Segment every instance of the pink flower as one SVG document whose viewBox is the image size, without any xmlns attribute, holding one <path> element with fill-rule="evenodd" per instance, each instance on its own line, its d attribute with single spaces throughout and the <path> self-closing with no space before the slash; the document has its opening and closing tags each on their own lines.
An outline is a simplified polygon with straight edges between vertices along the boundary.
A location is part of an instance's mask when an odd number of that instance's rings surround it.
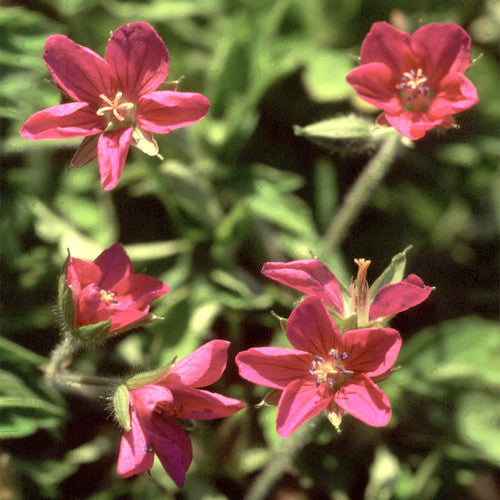
<svg viewBox="0 0 500 500">
<path fill-rule="evenodd" d="M 401 339 L 397 330 L 371 328 L 347 331 L 341 337 L 337 328 L 320 299 L 316 297 L 308 297 L 295 308 L 287 322 L 286 333 L 290 343 L 297 349 L 270 347 L 254 348 L 238 353 L 236 360 L 241 376 L 251 382 L 283 391 L 279 400 L 277 416 L 277 432 L 282 437 L 286 437 L 307 420 L 326 409 L 330 419 L 336 426 L 344 411 L 371 426 L 385 426 L 391 418 L 391 408 L 387 396 L 370 378 L 388 373 L 394 363 L 401 347 Z"/>
<path fill-rule="evenodd" d="M 363 259 L 354 259 L 359 267 L 357 278 L 348 289 L 344 287 L 349 296 L 344 299 L 339 282 L 335 276 L 324 264 L 317 260 L 300 260 L 283 263 L 279 262 L 269 262 L 264 264 L 262 271 L 264 275 L 281 283 L 296 289 L 308 295 L 314 296 L 319 298 L 331 307 L 332 313 L 338 318 L 349 318 L 355 314 L 356 320 L 355 327 L 386 323 L 386 319 L 421 303 L 431 294 L 431 287 L 425 286 L 422 280 L 416 275 L 412 274 L 402 281 L 388 284 L 379 288 L 373 298 L 365 279 L 370 261 Z"/>
<path fill-rule="evenodd" d="M 374 24 L 361 45 L 361 65 L 349 73 L 346 78 L 361 99 L 382 109 L 383 113 L 379 116 L 378 123 L 391 125 L 403 135 L 411 139 L 421 139 L 427 131 L 435 127 L 448 128 L 454 125 L 453 115 L 469 108 L 479 101 L 475 87 L 464 75 L 471 63 L 470 58 L 471 38 L 461 27 L 455 24 L 427 24 L 411 35 L 401 31 L 384 22 L 379 22 Z"/>
<path fill-rule="evenodd" d="M 190 439 L 177 422 L 176 418 L 207 420 L 225 417 L 241 410 L 245 406 L 240 401 L 198 388 L 212 384 L 219 379 L 225 369 L 229 342 L 221 340 L 214 340 L 202 346 L 191 354 L 177 362 L 170 368 L 159 373 L 154 382 L 141 387 L 133 388 L 129 391 L 130 429 L 123 434 L 118 462 L 118 473 L 126 478 L 151 469 L 155 453 L 166 471 L 179 487 L 183 486 L 186 474 L 192 459 L 192 448 Z M 140 375 L 128 381 L 127 386 L 134 386 L 134 382 Z"/>
<path fill-rule="evenodd" d="M 93 262 L 71 257 L 67 261 L 66 283 L 71 289 L 73 308 L 72 313 L 73 325 L 69 325 L 71 329 L 79 328 L 104 322 L 109 322 L 100 333 L 94 332 L 99 338 L 92 338 L 95 340 L 133 328 L 153 320 L 155 316 L 149 312 L 149 303 L 167 293 L 171 289 L 164 282 L 142 274 L 135 274 L 130 260 L 120 244 L 115 244 L 102 252 Z"/>
<path fill-rule="evenodd" d="M 190 125 L 198 121 L 208 113 L 209 101 L 201 94 L 163 90 L 157 90 L 167 77 L 169 65 L 168 51 L 162 40 L 148 23 L 136 22 L 118 28 L 113 34 L 107 46 L 105 60 L 88 48 L 79 45 L 63 35 L 53 35 L 46 41 L 44 60 L 58 86 L 72 102 L 65 103 L 37 112 L 26 121 L 20 132 L 23 137 L 30 139 L 54 139 L 84 136 L 84 140 L 72 161 L 71 167 L 82 166 L 97 156 L 101 177 L 101 184 L 105 190 L 113 189 L 119 181 L 131 144 L 151 155 L 158 154 L 158 147 L 152 133 L 166 134 L 174 129 Z"/>
</svg>

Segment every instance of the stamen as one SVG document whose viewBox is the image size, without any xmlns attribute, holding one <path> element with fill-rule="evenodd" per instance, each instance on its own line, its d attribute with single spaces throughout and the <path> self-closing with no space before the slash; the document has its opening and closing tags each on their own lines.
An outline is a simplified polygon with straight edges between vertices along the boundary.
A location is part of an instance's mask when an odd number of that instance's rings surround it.
<svg viewBox="0 0 500 500">
<path fill-rule="evenodd" d="M 419 108 L 426 109 L 429 103 L 430 88 L 426 84 L 428 80 L 426 76 L 423 74 L 423 70 L 420 67 L 417 71 L 413 69 L 407 72 L 403 73 L 400 83 L 396 85 L 396 89 L 400 91 L 402 99 L 409 105 L 407 109 L 417 109 Z"/>
<path fill-rule="evenodd" d="M 108 305 L 115 305 L 119 303 L 119 301 L 113 298 L 118 294 L 114 291 L 109 291 L 105 290 L 98 286 L 95 286 L 95 289 L 100 292 L 101 300 L 104 302 Z"/>
<path fill-rule="evenodd" d="M 123 92 L 118 91 L 115 96 L 114 100 L 112 100 L 104 94 L 100 94 L 99 96 L 108 106 L 101 107 L 95 112 L 99 116 L 103 116 L 109 112 L 113 114 L 114 118 L 120 122 L 122 122 L 128 117 L 128 113 L 134 106 L 134 104 L 129 102 L 122 102 L 120 101 L 123 96 Z"/>
</svg>

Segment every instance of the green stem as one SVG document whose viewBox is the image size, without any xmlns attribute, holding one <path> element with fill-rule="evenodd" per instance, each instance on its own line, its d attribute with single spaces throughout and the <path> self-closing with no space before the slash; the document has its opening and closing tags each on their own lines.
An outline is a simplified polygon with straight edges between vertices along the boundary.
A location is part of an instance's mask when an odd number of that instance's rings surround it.
<svg viewBox="0 0 500 500">
<path fill-rule="evenodd" d="M 63 365 L 67 362 L 78 349 L 78 343 L 71 336 L 67 335 L 62 340 L 54 349 L 51 354 L 49 363 L 44 368 L 48 380 L 53 381 L 57 376 L 64 369 Z"/>
<path fill-rule="evenodd" d="M 246 495 L 245 500 L 262 500 L 268 496 L 271 489 L 274 484 L 292 464 L 293 459 L 298 452 L 309 442 L 312 433 L 317 424 L 320 415 L 318 415 L 300 426 L 293 434 L 282 441 L 280 448 L 275 451 L 268 464 L 259 475 L 256 479 Z"/>
<path fill-rule="evenodd" d="M 386 136 L 378 151 L 369 162 L 352 187 L 345 197 L 342 205 L 333 218 L 329 226 L 323 239 L 322 251 L 322 255 L 326 255 L 338 247 L 344 240 L 352 224 L 359 214 L 361 210 L 368 200 L 370 196 L 388 171 L 399 151 L 401 143 L 401 135 L 395 131 Z"/>
</svg>

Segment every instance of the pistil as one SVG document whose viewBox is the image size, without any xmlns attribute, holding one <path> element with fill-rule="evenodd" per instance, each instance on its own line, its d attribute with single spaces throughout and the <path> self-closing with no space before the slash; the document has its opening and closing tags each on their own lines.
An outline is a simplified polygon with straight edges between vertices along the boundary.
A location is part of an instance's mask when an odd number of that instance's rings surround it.
<svg viewBox="0 0 500 500">
<path fill-rule="evenodd" d="M 95 112 L 99 116 L 103 116 L 107 114 L 111 114 L 110 119 L 113 121 L 123 122 L 131 117 L 131 111 L 134 107 L 134 104 L 129 102 L 120 102 L 123 94 L 120 90 L 116 94 L 114 99 L 112 100 L 104 94 L 100 94 L 99 96 L 107 105 L 100 108 Z"/>
<path fill-rule="evenodd" d="M 400 92 L 402 97 L 408 109 L 412 110 L 416 108 L 426 109 L 428 106 L 430 98 L 430 88 L 426 85 L 428 80 L 426 76 L 423 74 L 423 70 L 420 67 L 417 71 L 413 70 L 403 73 L 400 83 L 395 86 Z"/>
</svg>

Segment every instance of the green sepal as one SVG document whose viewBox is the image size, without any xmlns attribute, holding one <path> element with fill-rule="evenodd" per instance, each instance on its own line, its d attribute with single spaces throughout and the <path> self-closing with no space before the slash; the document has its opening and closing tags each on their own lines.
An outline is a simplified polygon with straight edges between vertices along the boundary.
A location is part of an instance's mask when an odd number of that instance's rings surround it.
<svg viewBox="0 0 500 500">
<path fill-rule="evenodd" d="M 89 343 L 99 343 L 105 340 L 109 337 L 110 333 L 110 327 L 112 319 L 111 317 L 109 320 L 97 323 L 90 325 L 85 325 L 73 330 L 72 333 L 75 337 L 84 342 Z"/>
<path fill-rule="evenodd" d="M 133 131 L 132 140 L 132 144 L 141 151 L 149 156 L 157 156 L 159 152 L 159 148 L 157 143 L 151 133 L 151 138 L 147 138 L 144 133 L 139 127 L 135 127 Z"/>
<path fill-rule="evenodd" d="M 141 373 L 134 376 L 130 378 L 125 382 L 126 386 L 130 389 L 135 389 L 147 385 L 156 383 L 163 379 L 168 373 L 172 367 L 173 363 L 166 367 L 162 367 L 151 371 Z"/>
<path fill-rule="evenodd" d="M 178 80 L 168 81 L 166 81 L 160 85 L 157 89 L 157 91 L 177 91 L 180 84 L 184 79 L 184 76 L 181 76 Z"/>
<path fill-rule="evenodd" d="M 117 389 L 114 395 L 113 400 L 113 405 L 116 418 L 118 422 L 122 429 L 126 431 L 130 431 L 130 422 L 129 399 L 129 392 L 126 386 L 122 383 Z"/>
<path fill-rule="evenodd" d="M 58 289 L 57 304 L 61 329 L 66 333 L 73 332 L 75 325 L 75 305 L 72 287 L 67 283 L 67 270 L 70 257 L 69 249 L 68 251 L 68 255 L 64 263 L 58 283 Z"/>
<path fill-rule="evenodd" d="M 271 315 L 278 320 L 282 329 L 285 334 L 286 332 L 287 319 L 280 316 L 276 313 L 273 311 L 271 311 Z"/>
<path fill-rule="evenodd" d="M 412 246 L 410 245 L 401 252 L 395 255 L 392 259 L 390 264 L 375 281 L 370 287 L 370 302 L 373 300 L 377 292 L 384 286 L 393 283 L 399 282 L 403 280 L 406 264 L 406 253 L 411 250 Z"/>
</svg>

